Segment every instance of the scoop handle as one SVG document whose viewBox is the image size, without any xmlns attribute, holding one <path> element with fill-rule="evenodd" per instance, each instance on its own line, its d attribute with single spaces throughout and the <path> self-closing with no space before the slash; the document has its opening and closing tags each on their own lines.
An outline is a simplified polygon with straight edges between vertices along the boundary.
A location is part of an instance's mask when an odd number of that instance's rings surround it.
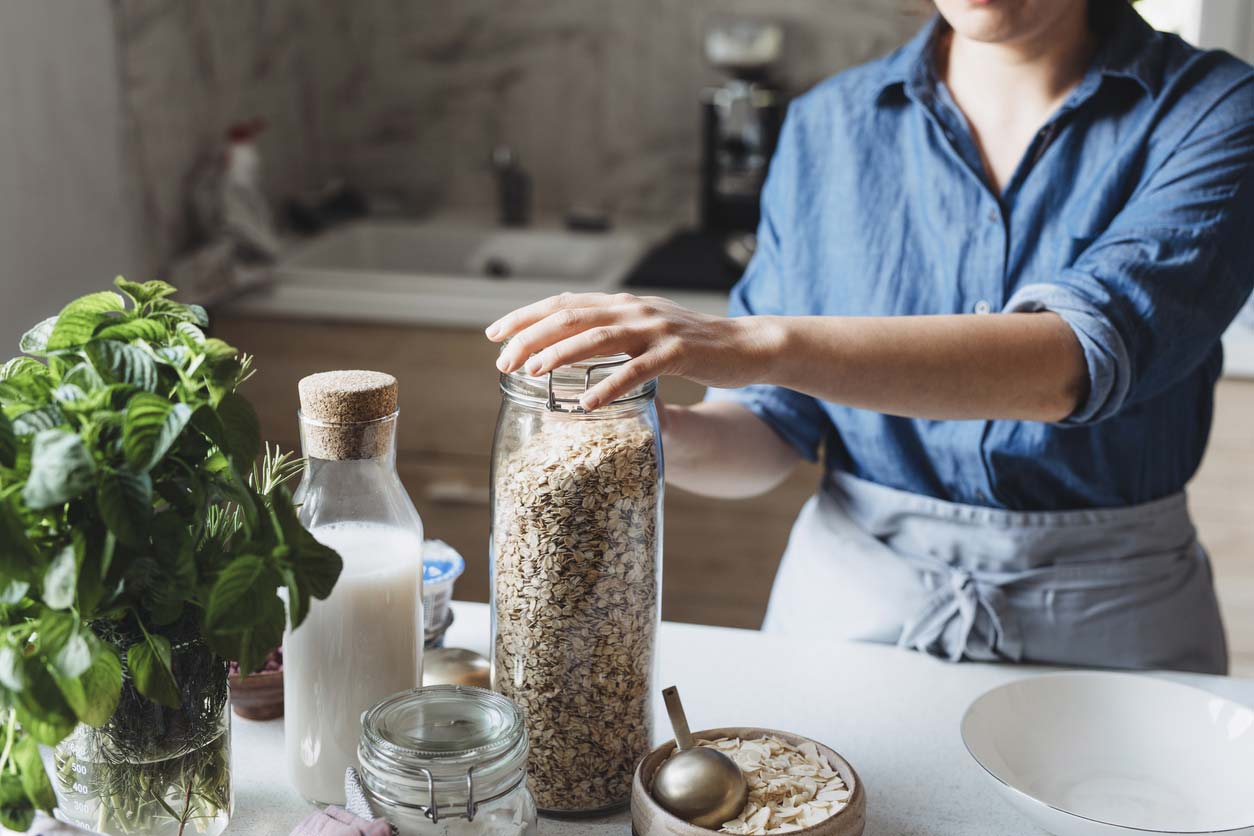
<svg viewBox="0 0 1254 836">
<path fill-rule="evenodd" d="M 694 747 L 694 743 L 678 691 L 674 685 L 664 689 L 662 693 L 676 741 L 678 751 L 683 751 Z"/>
</svg>

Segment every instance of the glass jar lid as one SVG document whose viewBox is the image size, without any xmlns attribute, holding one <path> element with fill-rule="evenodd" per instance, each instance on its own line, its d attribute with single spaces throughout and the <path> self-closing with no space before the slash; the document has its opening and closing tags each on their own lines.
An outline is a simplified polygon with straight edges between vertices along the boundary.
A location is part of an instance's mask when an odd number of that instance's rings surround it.
<svg viewBox="0 0 1254 836">
<path fill-rule="evenodd" d="M 500 385 L 503 393 L 514 400 L 542 406 L 553 412 L 584 413 L 578 401 L 584 393 L 612 375 L 632 359 L 628 354 L 620 353 L 593 357 L 557 368 L 546 374 L 531 376 L 523 367 L 511 373 L 500 375 Z M 605 406 L 625 404 L 652 398 L 656 390 L 657 379 L 650 379 L 621 395 Z"/>
<path fill-rule="evenodd" d="M 465 818 L 473 822 L 478 807 L 508 795 L 524 783 L 528 741 L 521 710 L 508 698 L 488 690 L 471 686 L 435 685 L 398 693 L 381 701 L 363 715 L 359 759 L 364 787 L 371 797 L 394 808 L 416 810 L 435 824 L 442 818 Z"/>
<path fill-rule="evenodd" d="M 468 768 L 473 766 L 480 773 L 490 770 L 493 765 L 511 760 L 521 744 L 525 757 L 526 737 L 521 711 L 511 700 L 495 692 L 470 686 L 438 685 L 401 692 L 385 699 L 366 712 L 362 719 L 361 760 L 396 775 L 418 777 L 428 771 L 436 778 L 463 779 Z"/>
</svg>

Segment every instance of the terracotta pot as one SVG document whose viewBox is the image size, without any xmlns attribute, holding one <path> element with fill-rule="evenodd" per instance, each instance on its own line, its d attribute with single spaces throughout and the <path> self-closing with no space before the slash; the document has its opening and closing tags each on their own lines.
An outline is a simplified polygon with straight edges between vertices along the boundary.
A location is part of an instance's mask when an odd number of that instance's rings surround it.
<svg viewBox="0 0 1254 836">
<path fill-rule="evenodd" d="M 235 713 L 242 718 L 252 720 L 269 720 L 282 717 L 284 708 L 283 670 L 251 674 L 245 678 L 235 673 L 229 677 L 232 707 Z"/>
</svg>

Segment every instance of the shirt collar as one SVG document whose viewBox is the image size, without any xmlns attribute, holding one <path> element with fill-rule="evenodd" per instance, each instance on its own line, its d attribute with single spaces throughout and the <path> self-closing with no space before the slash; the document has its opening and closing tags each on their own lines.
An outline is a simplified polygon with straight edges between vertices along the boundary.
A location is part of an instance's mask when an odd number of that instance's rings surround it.
<svg viewBox="0 0 1254 836">
<path fill-rule="evenodd" d="M 1127 2 L 1094 0 L 1100 4 L 1094 20 L 1102 39 L 1082 86 L 1098 83 L 1104 77 L 1126 78 L 1136 81 L 1151 97 L 1158 92 L 1162 75 L 1161 61 L 1153 43 L 1157 34 Z M 925 101 L 933 96 L 937 81 L 934 58 L 936 41 L 948 30 L 948 26 L 938 13 L 906 44 L 888 57 L 882 66 L 881 76 L 875 85 L 876 103 L 882 103 L 900 89 L 916 101 Z"/>
</svg>

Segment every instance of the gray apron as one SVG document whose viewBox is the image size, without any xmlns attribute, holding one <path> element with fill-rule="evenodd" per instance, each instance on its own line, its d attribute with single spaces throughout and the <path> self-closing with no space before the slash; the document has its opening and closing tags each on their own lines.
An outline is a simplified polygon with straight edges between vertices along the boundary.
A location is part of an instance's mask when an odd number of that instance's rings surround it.
<svg viewBox="0 0 1254 836">
<path fill-rule="evenodd" d="M 1080 666 L 1172 669 L 1219 674 L 1227 672 L 1227 650 L 1208 559 L 1197 539 L 1183 493 L 1132 507 L 1058 512 L 1015 512 L 953 503 L 885 487 L 838 472 L 806 504 L 794 526 L 772 593 L 764 631 L 894 643 L 953 660 L 1014 661 Z"/>
</svg>

